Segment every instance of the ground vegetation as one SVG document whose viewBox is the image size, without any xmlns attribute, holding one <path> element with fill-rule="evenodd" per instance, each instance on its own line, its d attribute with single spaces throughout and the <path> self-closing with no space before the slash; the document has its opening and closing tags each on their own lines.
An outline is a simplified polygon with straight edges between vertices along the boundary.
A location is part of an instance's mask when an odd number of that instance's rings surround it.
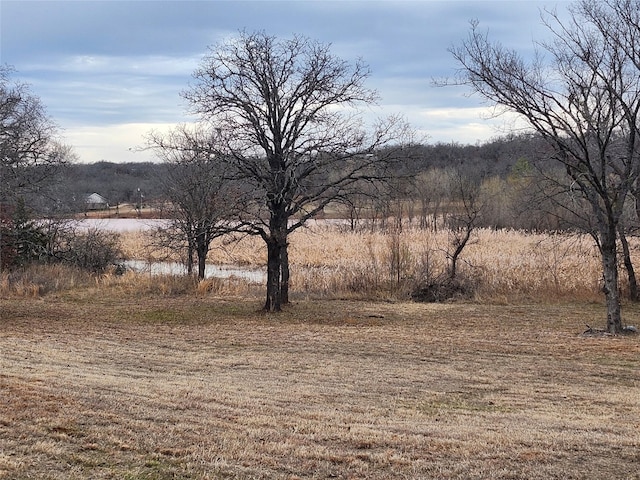
<svg viewBox="0 0 640 480">
<path fill-rule="evenodd" d="M 0 299 L 0 389 L 0 477 L 15 479 L 124 478 L 185 479 L 250 478 L 429 478 L 458 479 L 637 478 L 640 344 L 637 336 L 609 336 L 582 332 L 602 314 L 600 305 L 587 303 L 497 304 L 432 304 L 335 301 L 298 301 L 288 307 L 276 322 L 260 311 L 261 300 L 202 294 L 197 296 L 127 293 L 116 286 L 82 288 L 38 302 L 28 299 Z M 640 314 L 636 305 L 625 311 L 636 319 Z"/>
</svg>

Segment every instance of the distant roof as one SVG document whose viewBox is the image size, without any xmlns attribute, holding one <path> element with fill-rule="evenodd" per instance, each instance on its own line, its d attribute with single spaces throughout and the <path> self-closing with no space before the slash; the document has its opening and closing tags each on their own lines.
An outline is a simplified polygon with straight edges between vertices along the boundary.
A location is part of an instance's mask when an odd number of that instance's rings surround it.
<svg viewBox="0 0 640 480">
<path fill-rule="evenodd" d="M 104 204 L 108 203 L 106 199 L 104 197 L 97 193 L 93 193 L 89 195 L 88 195 L 86 199 L 86 203 L 93 204 Z"/>
</svg>

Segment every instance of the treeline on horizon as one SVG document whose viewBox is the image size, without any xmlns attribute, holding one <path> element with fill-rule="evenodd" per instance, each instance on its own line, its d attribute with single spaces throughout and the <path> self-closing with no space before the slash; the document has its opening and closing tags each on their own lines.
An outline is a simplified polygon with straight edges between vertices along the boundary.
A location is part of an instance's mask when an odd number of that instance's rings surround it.
<svg viewBox="0 0 640 480">
<path fill-rule="evenodd" d="M 492 179 L 506 179 L 515 174 L 517 169 L 535 164 L 540 165 L 544 160 L 541 140 L 529 135 L 510 135 L 471 145 L 452 142 L 418 145 L 410 148 L 400 170 L 391 182 L 394 197 L 417 201 L 413 187 L 417 177 L 428 172 L 454 170 L 464 176 L 465 180 L 477 185 Z M 145 204 L 159 204 L 165 201 L 162 180 L 167 166 L 160 162 L 135 162 L 121 163 L 109 161 L 101 161 L 93 163 L 72 163 L 67 166 L 57 182 L 57 201 L 71 206 L 71 211 L 81 212 L 85 207 L 83 200 L 88 195 L 96 192 L 106 199 L 111 206 L 126 204 L 136 204 L 142 199 Z M 431 198 L 440 187 L 438 177 L 433 176 Z"/>
</svg>

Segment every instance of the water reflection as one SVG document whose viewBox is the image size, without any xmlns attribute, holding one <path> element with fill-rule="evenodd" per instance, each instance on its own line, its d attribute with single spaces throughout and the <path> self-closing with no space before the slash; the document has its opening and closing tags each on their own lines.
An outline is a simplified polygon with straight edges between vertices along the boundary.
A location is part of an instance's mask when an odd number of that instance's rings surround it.
<svg viewBox="0 0 640 480">
<path fill-rule="evenodd" d="M 226 278 L 235 277 L 247 280 L 254 283 L 264 283 L 266 280 L 266 273 L 261 270 L 240 268 L 242 267 L 214 265 L 207 264 L 205 268 L 205 278 Z M 126 268 L 137 272 L 148 273 L 152 275 L 186 275 L 187 271 L 183 264 L 176 262 L 148 262 L 140 260 L 129 260 L 124 263 Z"/>
<path fill-rule="evenodd" d="M 135 231 L 143 231 L 155 229 L 159 227 L 165 227 L 169 225 L 169 221 L 164 219 L 144 219 L 122 218 L 116 218 L 94 219 L 88 218 L 88 219 L 73 220 L 74 226 L 81 228 L 93 228 L 121 233 Z"/>
<path fill-rule="evenodd" d="M 75 221 L 76 226 L 82 228 L 93 228 L 120 233 L 136 231 L 145 231 L 167 226 L 170 221 L 163 219 L 150 219 L 108 218 L 106 219 L 83 219 Z M 266 272 L 261 269 L 250 268 L 228 265 L 213 265 L 206 265 L 205 272 L 205 278 L 226 278 L 235 277 L 262 284 L 266 282 Z M 176 262 L 149 262 L 141 260 L 130 260 L 123 263 L 126 268 L 137 272 L 148 273 L 152 275 L 186 275 L 187 271 L 183 264 Z"/>
</svg>

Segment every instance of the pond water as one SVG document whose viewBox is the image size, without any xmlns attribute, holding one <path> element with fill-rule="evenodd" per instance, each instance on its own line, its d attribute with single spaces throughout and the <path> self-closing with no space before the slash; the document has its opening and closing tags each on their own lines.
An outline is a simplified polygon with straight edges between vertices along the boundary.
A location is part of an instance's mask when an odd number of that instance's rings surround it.
<svg viewBox="0 0 640 480">
<path fill-rule="evenodd" d="M 93 228 L 120 233 L 150 230 L 166 225 L 169 221 L 161 219 L 110 218 L 108 219 L 81 219 L 76 222 L 77 227 L 89 229 Z M 256 283 L 266 283 L 266 269 L 245 268 L 240 266 L 207 264 L 205 270 L 205 278 L 225 278 L 236 277 Z M 137 272 L 148 273 L 152 275 L 186 275 L 187 271 L 183 264 L 176 262 L 151 262 L 140 260 L 129 260 L 124 263 L 125 267 Z"/>
<path fill-rule="evenodd" d="M 73 222 L 80 228 L 94 228 L 116 232 L 127 232 L 148 230 L 163 226 L 168 224 L 168 220 L 160 219 L 147 219 L 125 218 L 109 218 L 105 219 L 82 219 Z"/>
<path fill-rule="evenodd" d="M 247 280 L 253 283 L 262 283 L 266 282 L 266 272 L 260 269 L 252 269 L 229 265 L 217 265 L 207 264 L 205 268 L 205 278 L 227 278 L 236 277 Z M 125 267 L 134 271 L 142 273 L 148 273 L 152 275 L 186 275 L 187 271 L 185 265 L 175 262 L 150 262 L 139 260 L 131 260 L 124 262 Z"/>
</svg>

